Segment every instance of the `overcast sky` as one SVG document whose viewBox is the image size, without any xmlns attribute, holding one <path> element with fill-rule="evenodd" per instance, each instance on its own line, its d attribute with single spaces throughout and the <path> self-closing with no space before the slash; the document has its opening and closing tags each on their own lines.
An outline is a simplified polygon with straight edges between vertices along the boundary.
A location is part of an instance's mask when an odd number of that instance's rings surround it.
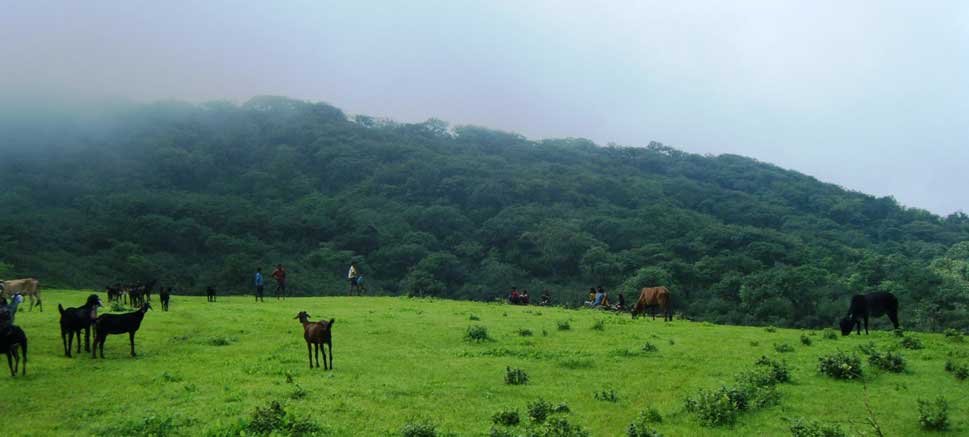
<svg viewBox="0 0 969 437">
<path fill-rule="evenodd" d="M 522 133 L 530 138 L 586 137 L 602 144 L 644 145 L 653 139 L 693 153 L 737 153 L 793 169 L 848 188 L 880 196 L 892 195 L 903 204 L 943 214 L 969 209 L 969 1 L 764 1 L 694 2 L 490 1 L 351 1 L 335 2 L 9 1 L 0 13 L 0 98 L 111 98 L 244 101 L 254 95 L 271 94 L 331 103 L 345 111 L 418 122 L 433 116 L 457 124 L 473 124 Z"/>
</svg>

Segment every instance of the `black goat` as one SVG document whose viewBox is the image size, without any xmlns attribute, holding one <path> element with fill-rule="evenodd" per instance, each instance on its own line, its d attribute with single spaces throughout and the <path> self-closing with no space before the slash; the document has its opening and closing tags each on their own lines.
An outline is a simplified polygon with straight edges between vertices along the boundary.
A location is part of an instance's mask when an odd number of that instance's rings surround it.
<svg viewBox="0 0 969 437">
<path fill-rule="evenodd" d="M 104 358 L 103 350 L 106 337 L 110 334 L 117 334 L 128 333 L 129 335 L 131 350 L 131 356 L 137 356 L 135 352 L 134 338 L 146 313 L 151 307 L 150 303 L 146 303 L 138 310 L 130 313 L 118 314 L 105 314 L 98 317 L 95 323 L 95 336 L 94 347 L 92 350 L 92 357 L 97 358 L 98 350 L 100 347 L 100 357 Z"/>
<path fill-rule="evenodd" d="M 0 353 L 6 354 L 8 359 L 8 363 L 12 376 L 15 376 L 20 364 L 20 357 L 17 351 L 17 346 L 20 345 L 23 356 L 22 376 L 26 374 L 27 356 L 27 338 L 23 330 L 17 326 L 12 325 L 8 328 L 0 329 Z"/>
<path fill-rule="evenodd" d="M 64 348 L 65 356 L 72 357 L 71 353 L 75 334 L 77 338 L 77 352 L 80 353 L 81 341 L 80 335 L 83 329 L 85 336 L 84 346 L 86 351 L 90 351 L 90 328 L 97 318 L 97 308 L 103 305 L 97 294 L 91 294 L 83 306 L 76 308 L 70 308 L 64 309 L 62 305 L 58 303 L 58 307 L 60 314 L 60 323 L 62 340 Z"/>
<path fill-rule="evenodd" d="M 857 327 L 858 336 L 861 334 L 861 320 L 863 320 L 866 336 L 868 333 L 868 327 L 869 317 L 879 317 L 887 314 L 895 329 L 899 329 L 898 310 L 899 304 L 896 296 L 891 293 L 885 292 L 876 292 L 863 295 L 856 295 L 852 296 L 850 305 L 848 315 L 840 321 L 840 328 L 843 336 L 850 335 L 853 328 Z"/>
</svg>

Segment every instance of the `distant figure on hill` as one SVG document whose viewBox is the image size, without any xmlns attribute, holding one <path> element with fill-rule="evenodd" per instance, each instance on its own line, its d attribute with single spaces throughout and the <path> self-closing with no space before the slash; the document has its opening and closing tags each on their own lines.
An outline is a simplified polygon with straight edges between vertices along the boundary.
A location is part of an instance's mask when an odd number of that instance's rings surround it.
<svg viewBox="0 0 969 437">
<path fill-rule="evenodd" d="M 587 306 L 594 306 L 595 301 L 596 297 L 596 292 L 595 288 L 590 288 L 588 294 L 588 299 L 583 303 Z"/>
<path fill-rule="evenodd" d="M 276 284 L 275 295 L 277 300 L 285 298 L 286 280 L 286 274 L 285 270 L 281 264 L 277 264 L 276 269 L 272 272 L 271 276 L 276 280 L 277 286 Z"/>
<path fill-rule="evenodd" d="M 529 305 L 529 296 L 527 290 L 523 290 L 522 294 L 520 298 L 520 302 L 518 302 L 522 305 Z"/>
<path fill-rule="evenodd" d="M 618 302 L 614 308 L 618 311 L 623 311 L 625 308 L 625 304 L 624 293 L 620 292 L 618 294 Z"/>
<path fill-rule="evenodd" d="M 603 287 L 599 286 L 601 287 L 598 287 L 597 294 L 601 294 L 601 300 L 598 305 L 604 307 L 608 308 L 609 306 L 608 293 L 604 291 Z"/>
<path fill-rule="evenodd" d="M 548 289 L 544 289 L 539 305 L 544 306 L 550 305 L 551 297 Z"/>
<path fill-rule="evenodd" d="M 216 289 L 212 286 L 208 286 L 206 289 L 207 301 L 210 302 L 216 302 Z"/>
<path fill-rule="evenodd" d="M 263 296 L 264 292 L 264 281 L 263 276 L 261 272 L 261 268 L 257 268 L 254 278 L 255 294 L 255 299 L 257 302 L 262 301 L 264 302 Z"/>
<path fill-rule="evenodd" d="M 517 288 L 518 287 L 513 287 L 511 290 L 509 297 L 509 303 L 514 304 L 518 304 L 518 303 L 520 299 L 520 294 Z"/>
<path fill-rule="evenodd" d="M 361 282 L 361 276 L 356 261 L 351 261 L 347 276 L 348 284 L 348 296 L 352 295 L 354 290 L 359 290 L 360 280 Z"/>
</svg>

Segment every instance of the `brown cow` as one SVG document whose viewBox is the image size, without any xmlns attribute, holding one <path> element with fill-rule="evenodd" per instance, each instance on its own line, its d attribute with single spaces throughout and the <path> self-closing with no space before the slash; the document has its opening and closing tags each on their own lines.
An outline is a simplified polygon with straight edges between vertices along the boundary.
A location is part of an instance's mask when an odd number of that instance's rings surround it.
<svg viewBox="0 0 969 437">
<path fill-rule="evenodd" d="M 664 321 L 672 321 L 671 300 L 670 290 L 663 286 L 658 287 L 647 287 L 642 289 L 640 296 L 632 312 L 633 319 L 640 315 L 645 315 L 646 308 L 659 306 L 664 316 Z M 652 314 L 655 321 L 655 311 Z"/>
<path fill-rule="evenodd" d="M 23 279 L 0 281 L 0 296 L 11 297 L 18 291 L 23 295 L 30 299 L 30 305 L 29 309 L 31 312 L 35 305 L 39 307 L 41 312 L 43 311 L 39 290 L 39 281 L 32 278 Z"/>
</svg>

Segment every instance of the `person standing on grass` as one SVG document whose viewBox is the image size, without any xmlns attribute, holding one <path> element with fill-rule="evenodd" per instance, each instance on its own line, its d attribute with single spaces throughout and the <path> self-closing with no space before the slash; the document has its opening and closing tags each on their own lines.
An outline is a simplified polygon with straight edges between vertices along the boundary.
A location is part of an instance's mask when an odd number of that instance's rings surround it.
<svg viewBox="0 0 969 437">
<path fill-rule="evenodd" d="M 352 261 L 349 268 L 347 277 L 348 281 L 348 296 L 352 295 L 353 290 L 358 287 L 358 277 L 361 275 L 357 266 L 356 261 Z"/>
<path fill-rule="evenodd" d="M 16 314 L 18 310 L 19 305 L 23 302 L 23 298 L 22 294 L 18 291 L 12 297 L 11 301 L 8 307 L 9 310 L 10 324 L 14 324 Z"/>
<path fill-rule="evenodd" d="M 277 264 L 276 269 L 272 272 L 271 276 L 276 280 L 277 284 L 275 291 L 275 293 L 277 300 L 285 298 L 286 280 L 286 274 L 285 270 L 281 264 Z"/>
<path fill-rule="evenodd" d="M 256 294 L 255 298 L 257 302 L 262 301 L 264 302 L 263 298 L 264 290 L 264 281 L 263 276 L 261 272 L 261 268 L 257 268 L 254 279 L 255 290 Z"/>
</svg>

